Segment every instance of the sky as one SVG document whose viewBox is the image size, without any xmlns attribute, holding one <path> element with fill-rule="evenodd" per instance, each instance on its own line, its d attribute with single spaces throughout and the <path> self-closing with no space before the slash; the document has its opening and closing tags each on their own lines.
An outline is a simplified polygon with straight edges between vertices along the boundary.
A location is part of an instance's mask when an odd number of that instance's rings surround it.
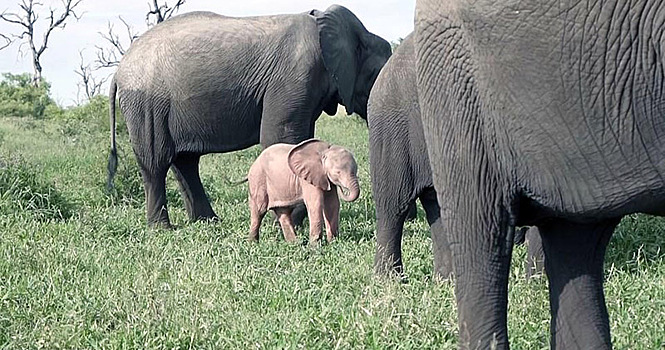
<svg viewBox="0 0 665 350">
<path fill-rule="evenodd" d="M 62 106 L 74 105 L 77 100 L 77 82 L 81 80 L 74 72 L 81 63 L 80 51 L 85 64 L 93 62 L 96 57 L 96 46 L 109 46 L 98 32 L 107 32 L 109 20 L 113 24 L 116 32 L 124 39 L 124 27 L 118 18 L 119 15 L 132 26 L 135 32 L 140 33 L 146 30 L 145 18 L 148 8 L 148 0 L 84 0 L 79 6 L 77 13 L 83 15 L 79 21 L 70 16 L 64 30 L 57 29 L 52 32 L 47 49 L 42 56 L 43 77 L 52 84 L 51 92 L 54 99 Z M 315 9 L 324 10 L 334 2 L 350 9 L 361 20 L 368 30 L 390 41 L 402 38 L 412 31 L 415 5 L 415 0 L 336 0 L 336 2 L 316 0 L 187 0 L 178 13 L 203 10 L 231 16 L 246 16 L 303 12 Z M 32 72 L 31 56 L 28 51 L 22 56 L 19 52 L 20 45 L 16 43 L 0 52 L 0 73 L 7 72 L 15 73 Z M 36 11 L 42 15 L 36 25 L 38 34 L 37 45 L 41 44 L 41 30 L 46 24 L 49 6 L 58 9 L 62 8 L 61 0 L 43 0 L 44 5 Z M 0 13 L 18 12 L 20 0 L 0 0 Z M 0 22 L 0 34 L 19 33 L 19 27 Z M 108 76 L 114 72 L 114 67 L 95 72 L 98 77 Z M 159 0 L 160 5 L 166 2 L 173 4 L 175 0 Z M 108 92 L 105 86 L 103 93 Z"/>
</svg>

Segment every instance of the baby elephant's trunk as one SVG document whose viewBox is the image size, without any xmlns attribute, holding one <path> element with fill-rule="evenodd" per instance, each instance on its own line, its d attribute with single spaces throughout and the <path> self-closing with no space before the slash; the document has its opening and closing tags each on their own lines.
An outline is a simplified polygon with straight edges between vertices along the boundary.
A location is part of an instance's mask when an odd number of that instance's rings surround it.
<svg viewBox="0 0 665 350">
<path fill-rule="evenodd" d="M 359 183 L 357 177 L 353 177 L 343 185 L 340 191 L 340 196 L 344 201 L 351 202 L 356 200 L 359 196 L 360 192 Z"/>
</svg>

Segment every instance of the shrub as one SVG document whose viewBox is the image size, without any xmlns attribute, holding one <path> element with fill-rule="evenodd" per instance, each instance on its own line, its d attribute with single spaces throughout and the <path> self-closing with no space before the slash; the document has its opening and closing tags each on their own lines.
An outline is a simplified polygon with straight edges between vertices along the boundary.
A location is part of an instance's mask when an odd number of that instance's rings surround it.
<svg viewBox="0 0 665 350">
<path fill-rule="evenodd" d="M 44 181 L 37 176 L 38 171 L 18 156 L 0 156 L 0 215 L 22 215 L 28 212 L 40 220 L 59 219 L 69 218 L 72 214 L 72 206 L 57 190 L 53 185 Z"/>
<path fill-rule="evenodd" d="M 43 80 L 38 87 L 33 86 L 31 76 L 27 73 L 20 74 L 2 73 L 3 80 L 0 83 L 0 116 L 9 117 L 29 117 L 41 119 L 48 115 L 48 113 L 59 113 L 60 108 L 55 103 L 49 96 L 50 84 Z"/>
<path fill-rule="evenodd" d="M 133 153 L 125 154 L 119 149 L 118 159 L 119 163 L 118 169 L 113 181 L 113 187 L 109 194 L 114 201 L 135 207 L 141 207 L 144 202 L 144 193 L 142 177 L 141 178 L 139 166 L 134 157 Z"/>
<path fill-rule="evenodd" d="M 104 95 L 98 95 L 93 97 L 84 104 L 67 108 L 63 114 L 63 118 L 82 121 L 93 121 L 100 124 L 105 122 L 106 126 L 108 126 L 108 97 Z"/>
<path fill-rule="evenodd" d="M 101 133 L 108 134 L 110 129 L 109 112 L 109 100 L 108 96 L 102 95 L 97 95 L 84 104 L 67 108 L 57 118 L 61 123 L 63 134 L 71 136 L 83 133 L 94 134 Z M 116 133 L 126 135 L 127 131 L 125 124 L 124 119 L 118 109 L 116 109 Z"/>
</svg>

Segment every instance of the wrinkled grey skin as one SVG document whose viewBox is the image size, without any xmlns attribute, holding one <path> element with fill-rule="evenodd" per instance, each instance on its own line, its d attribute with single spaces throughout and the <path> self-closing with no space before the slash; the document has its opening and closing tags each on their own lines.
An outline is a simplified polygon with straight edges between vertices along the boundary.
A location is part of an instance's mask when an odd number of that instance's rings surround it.
<svg viewBox="0 0 665 350">
<path fill-rule="evenodd" d="M 439 207 L 432 182 L 431 173 L 421 122 L 416 87 L 415 53 L 413 47 L 413 36 L 409 35 L 403 41 L 388 61 L 377 78 L 371 92 L 368 107 L 370 171 L 372 182 L 372 189 L 376 210 L 376 224 L 377 244 L 374 268 L 377 273 L 384 274 L 391 272 L 401 274 L 403 270 L 401 244 L 404 222 L 418 198 L 425 211 L 431 233 L 434 255 L 434 273 L 440 277 L 448 277 L 452 271 L 452 263 L 446 237 L 440 221 Z"/>
<path fill-rule="evenodd" d="M 440 220 L 440 211 L 432 179 L 431 170 L 425 142 L 418 99 L 416 82 L 415 53 L 413 45 L 414 37 L 411 33 L 403 41 L 390 58 L 379 75 L 371 91 L 368 106 L 368 119 L 370 146 L 370 172 L 372 180 L 372 189 L 376 209 L 377 241 L 374 268 L 378 274 L 396 273 L 398 276 L 404 272 L 401 247 L 404 222 L 415 208 L 415 201 L 419 199 L 425 211 L 433 242 L 434 274 L 441 278 L 448 278 L 452 273 L 452 259 L 448 242 Z M 516 244 L 529 243 L 527 263 L 527 279 L 542 271 L 542 248 L 536 227 L 524 227 L 515 238 Z"/>
<path fill-rule="evenodd" d="M 418 0 L 416 10 L 416 41 L 418 88 L 424 131 L 444 227 L 450 238 L 455 274 L 461 348 L 508 348 L 507 315 L 507 289 L 515 225 L 537 225 L 542 239 L 549 285 L 551 312 L 551 347 L 565 349 L 611 349 L 609 321 L 603 293 L 603 260 L 612 232 L 623 215 L 640 212 L 662 215 L 665 202 L 665 133 L 664 62 L 665 14 L 661 1 L 536 1 L 470 2 L 459 0 Z"/>
<path fill-rule="evenodd" d="M 223 16 L 208 12 L 194 12 L 174 17 L 152 28 L 135 41 L 120 63 L 111 87 L 112 150 L 109 162 L 109 185 L 117 163 L 115 148 L 115 118 L 114 103 L 117 92 L 120 107 L 126 119 L 134 151 L 141 169 L 146 195 L 147 219 L 150 224 L 170 225 L 166 204 L 165 177 L 170 166 L 173 170 L 181 188 L 189 217 L 193 220 L 216 217 L 201 183 L 198 170 L 199 159 L 202 154 L 240 150 L 259 143 L 264 147 L 280 142 L 294 144 L 314 136 L 314 123 L 322 111 L 334 115 L 339 102 L 344 105 L 348 113 L 355 112 L 364 117 L 370 88 L 381 68 L 391 54 L 390 46 L 386 41 L 367 31 L 359 20 L 346 8 L 334 5 L 323 12 L 315 10 L 300 14 L 237 18 Z"/>
</svg>

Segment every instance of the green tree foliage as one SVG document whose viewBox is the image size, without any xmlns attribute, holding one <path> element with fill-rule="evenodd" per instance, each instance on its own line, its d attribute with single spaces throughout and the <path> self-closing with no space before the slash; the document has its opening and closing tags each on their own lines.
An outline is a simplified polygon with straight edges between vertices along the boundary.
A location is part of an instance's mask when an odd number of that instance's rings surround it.
<svg viewBox="0 0 665 350">
<path fill-rule="evenodd" d="M 42 81 L 37 88 L 32 83 L 32 78 L 29 73 L 17 74 L 3 73 L 0 83 L 0 117 L 29 117 L 41 119 L 53 113 L 58 113 L 60 109 L 53 100 L 49 97 L 50 85 L 47 81 Z"/>
</svg>

